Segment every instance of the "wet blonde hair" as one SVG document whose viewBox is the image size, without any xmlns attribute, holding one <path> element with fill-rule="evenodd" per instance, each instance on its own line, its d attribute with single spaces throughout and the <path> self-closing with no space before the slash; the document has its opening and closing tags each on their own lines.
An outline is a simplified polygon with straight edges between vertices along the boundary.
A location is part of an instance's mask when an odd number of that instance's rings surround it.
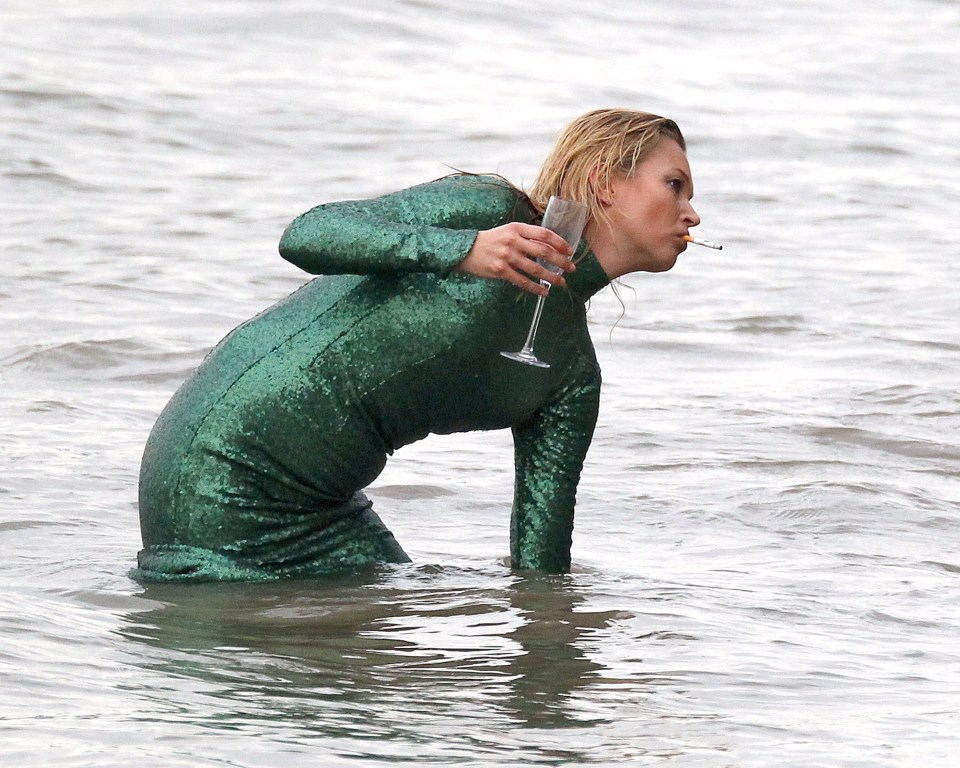
<svg viewBox="0 0 960 768">
<path fill-rule="evenodd" d="M 528 195 L 534 207 L 543 212 L 551 195 L 584 203 L 590 208 L 590 219 L 605 219 L 606 215 L 598 199 L 597 191 L 608 188 L 613 174 L 632 175 L 638 166 L 661 138 L 666 137 L 675 140 L 685 152 L 686 144 L 680 129 L 674 121 L 651 113 L 625 109 L 602 109 L 589 112 L 572 121 L 560 134 L 551 152 L 544 161 L 537 178 Z M 597 174 L 595 183 L 590 179 L 596 168 Z"/>
</svg>

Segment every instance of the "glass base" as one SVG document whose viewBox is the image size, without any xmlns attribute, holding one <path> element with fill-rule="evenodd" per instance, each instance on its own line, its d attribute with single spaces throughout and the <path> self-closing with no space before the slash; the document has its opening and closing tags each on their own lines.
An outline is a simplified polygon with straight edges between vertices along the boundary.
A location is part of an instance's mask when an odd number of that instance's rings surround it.
<svg viewBox="0 0 960 768">
<path fill-rule="evenodd" d="M 524 349 L 517 352 L 501 352 L 500 354 L 506 358 L 518 362 L 542 368 L 549 368 L 550 364 L 540 360 L 533 354 L 532 350 L 528 350 Z"/>
</svg>

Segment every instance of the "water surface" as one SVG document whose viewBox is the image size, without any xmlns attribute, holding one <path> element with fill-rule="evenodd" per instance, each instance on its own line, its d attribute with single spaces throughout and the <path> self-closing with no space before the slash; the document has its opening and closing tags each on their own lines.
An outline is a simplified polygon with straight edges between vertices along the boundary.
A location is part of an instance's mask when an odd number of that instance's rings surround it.
<svg viewBox="0 0 960 768">
<path fill-rule="evenodd" d="M 936 0 L 858 4 L 672 3 L 434 3 L 172 2 L 148 8 L 120 0 L 87 4 L 1 0 L 0 5 L 0 248 L 0 755 L 5 763 L 93 766 L 435 765 L 952 766 L 957 752 L 960 604 L 960 429 L 957 237 L 960 5 Z M 672 115 L 687 133 L 704 236 L 726 243 L 721 254 L 692 248 L 670 274 L 633 276 L 592 300 L 590 320 L 606 381 L 601 419 L 579 494 L 572 575 L 521 577 L 504 567 L 512 479 L 509 435 L 494 433 L 432 438 L 397 453 L 370 493 L 415 563 L 338 580 L 277 585 L 143 588 L 126 577 L 139 545 L 135 482 L 143 443 L 161 407 L 210 347 L 233 326 L 292 291 L 307 278 L 275 255 L 286 222 L 321 201 L 372 195 L 460 170 L 497 172 L 528 185 L 561 125 L 587 109 L 613 104 Z"/>
</svg>

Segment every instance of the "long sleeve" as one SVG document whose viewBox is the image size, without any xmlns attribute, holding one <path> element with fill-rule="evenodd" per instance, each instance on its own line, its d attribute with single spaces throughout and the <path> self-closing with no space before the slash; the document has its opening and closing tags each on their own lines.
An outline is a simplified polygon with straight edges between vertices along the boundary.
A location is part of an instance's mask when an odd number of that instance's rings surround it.
<svg viewBox="0 0 960 768">
<path fill-rule="evenodd" d="M 585 457 L 593 435 L 599 406 L 600 374 L 595 362 L 581 375 L 568 382 L 557 399 L 543 406 L 530 421 L 513 429 L 515 449 L 515 490 L 511 526 L 511 558 L 513 568 L 553 572 L 569 571 L 576 490 Z"/>
<path fill-rule="evenodd" d="M 529 220 L 533 213 L 518 191 L 497 177 L 456 175 L 373 199 L 331 203 L 319 206 L 299 216 L 288 226 L 281 239 L 279 249 L 282 257 L 311 274 L 365 274 L 381 272 L 431 272 L 445 277 L 468 254 L 479 231 L 515 220 Z"/>
</svg>

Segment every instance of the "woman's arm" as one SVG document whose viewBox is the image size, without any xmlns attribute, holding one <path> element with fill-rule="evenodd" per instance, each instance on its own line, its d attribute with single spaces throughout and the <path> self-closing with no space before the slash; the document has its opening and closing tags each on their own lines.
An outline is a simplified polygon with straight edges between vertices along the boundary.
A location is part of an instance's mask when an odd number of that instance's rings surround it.
<svg viewBox="0 0 960 768">
<path fill-rule="evenodd" d="M 529 220 L 533 213 L 517 191 L 494 177 L 452 176 L 373 199 L 330 203 L 319 206 L 299 216 L 288 226 L 281 239 L 279 248 L 282 257 L 312 274 L 360 274 L 397 271 L 425 271 L 447 276 L 471 250 L 479 231 L 517 220 Z"/>
<path fill-rule="evenodd" d="M 511 567 L 556 573 L 569 571 L 576 491 L 585 457 L 593 436 L 599 406 L 600 374 L 596 367 L 566 386 L 559 399 L 539 410 L 530 422 L 514 429 L 516 475 L 513 511 L 511 521 Z"/>
<path fill-rule="evenodd" d="M 296 218 L 288 227 L 281 238 L 279 249 L 285 259 L 312 274 L 326 274 L 425 271 L 444 276 L 455 270 L 486 278 L 506 280 L 526 290 L 546 294 L 540 280 L 562 285 L 564 279 L 535 262 L 540 257 L 569 272 L 575 269 L 569 248 L 560 236 L 530 223 L 537 214 L 520 192 L 496 176 L 455 175 L 370 200 L 347 201 L 321 205 Z"/>
</svg>

